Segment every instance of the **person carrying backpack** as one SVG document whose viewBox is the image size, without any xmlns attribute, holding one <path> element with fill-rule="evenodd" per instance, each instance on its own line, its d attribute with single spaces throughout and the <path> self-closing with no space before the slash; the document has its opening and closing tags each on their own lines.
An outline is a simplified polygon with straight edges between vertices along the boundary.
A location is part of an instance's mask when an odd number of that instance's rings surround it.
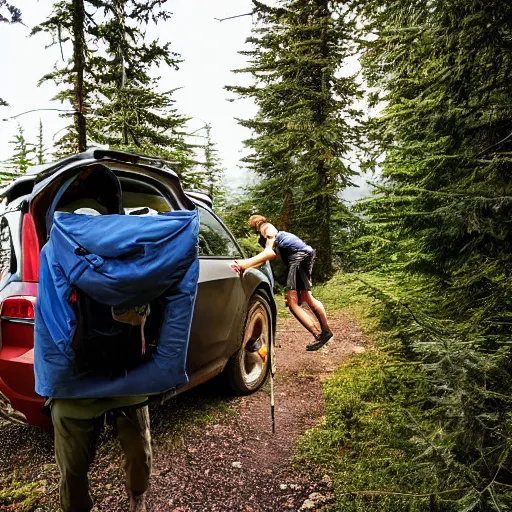
<svg viewBox="0 0 512 512">
<path fill-rule="evenodd" d="M 47 216 L 49 239 L 40 252 L 39 291 L 35 314 L 34 366 L 36 393 L 47 398 L 46 409 L 50 411 L 54 427 L 56 460 L 60 473 L 60 504 L 63 512 L 91 512 L 93 502 L 89 491 L 88 470 L 94 458 L 100 431 L 106 422 L 112 425 L 123 450 L 126 487 L 130 502 L 130 512 L 146 512 L 146 493 L 150 482 L 152 455 L 148 403 L 172 395 L 176 388 L 187 383 L 186 364 L 188 342 L 199 273 L 197 250 L 199 220 L 196 208 L 190 202 L 188 210 L 179 210 L 151 216 L 126 215 L 123 208 L 121 186 L 117 177 L 105 166 L 97 165 L 83 170 L 68 180 L 49 208 Z"/>
<path fill-rule="evenodd" d="M 231 268 L 242 274 L 245 269 L 259 266 L 276 258 L 278 254 L 287 268 L 287 284 L 286 303 L 292 314 L 314 337 L 315 341 L 306 346 L 306 351 L 316 351 L 325 345 L 334 336 L 328 324 L 325 308 L 322 303 L 313 296 L 311 291 L 312 283 L 312 272 L 315 256 L 315 250 L 294 234 L 283 231 L 279 231 L 261 215 L 254 215 L 249 218 L 249 223 L 260 236 L 260 244 L 265 248 L 259 254 L 249 259 L 235 260 Z M 314 318 L 300 305 L 306 303 L 314 315 Z"/>
</svg>

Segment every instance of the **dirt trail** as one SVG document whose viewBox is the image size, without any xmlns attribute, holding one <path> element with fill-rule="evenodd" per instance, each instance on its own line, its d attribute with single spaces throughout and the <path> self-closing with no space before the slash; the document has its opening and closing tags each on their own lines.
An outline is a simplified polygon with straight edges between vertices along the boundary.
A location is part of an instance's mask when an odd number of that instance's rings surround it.
<svg viewBox="0 0 512 512">
<path fill-rule="evenodd" d="M 321 421 L 324 407 L 320 382 L 351 354 L 354 346 L 364 343 L 358 325 L 339 312 L 330 322 L 336 339 L 316 353 L 305 352 L 305 346 L 311 338 L 294 319 L 283 319 L 278 327 L 276 397 L 276 434 L 271 433 L 268 387 L 248 397 L 229 398 L 220 394 L 214 383 L 209 383 L 152 411 L 152 425 L 154 456 L 152 484 L 149 496 L 149 511 L 154 512 L 271 512 L 300 510 L 312 492 L 328 495 L 328 482 L 322 481 L 321 473 L 312 479 L 298 467 L 291 464 L 297 439 L 309 428 Z M 56 511 L 58 473 L 53 460 L 51 440 L 45 434 L 17 426 L 2 427 L 2 446 L 0 450 L 1 477 L 17 467 L 20 480 L 45 480 L 39 511 Z M 128 510 L 124 494 L 122 472 L 119 467 L 120 450 L 111 434 L 106 434 L 105 442 L 100 446 L 91 474 L 91 487 L 98 512 L 124 512 Z M 169 432 L 169 425 L 182 422 L 192 413 L 203 423 L 209 415 L 215 419 L 206 425 L 178 430 L 178 434 Z"/>
<path fill-rule="evenodd" d="M 172 453 L 155 443 L 155 456 L 154 473 L 150 503 L 154 512 L 242 511 L 247 512 L 298 510 L 312 492 L 325 492 L 326 484 L 320 480 L 312 483 L 304 473 L 290 465 L 297 439 L 305 430 L 321 421 L 323 410 L 321 380 L 347 358 L 355 345 L 361 344 L 362 336 L 356 324 L 340 314 L 331 321 L 336 340 L 316 353 L 305 352 L 305 345 L 310 342 L 310 336 L 291 318 L 280 322 L 278 333 L 276 399 L 276 434 L 271 434 L 268 388 L 238 400 L 231 404 L 234 414 L 226 417 L 220 422 L 208 425 L 201 433 L 185 437 L 182 448 Z"/>
</svg>

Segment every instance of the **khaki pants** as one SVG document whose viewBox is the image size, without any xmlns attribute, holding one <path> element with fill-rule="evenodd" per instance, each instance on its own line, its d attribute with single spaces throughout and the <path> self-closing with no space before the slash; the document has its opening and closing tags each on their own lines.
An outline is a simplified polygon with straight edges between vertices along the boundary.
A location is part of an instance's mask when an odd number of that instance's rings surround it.
<svg viewBox="0 0 512 512">
<path fill-rule="evenodd" d="M 76 401 L 68 400 L 53 400 L 51 407 L 51 412 L 55 435 L 55 451 L 57 464 L 61 473 L 60 488 L 60 503 L 63 512 L 89 512 L 94 506 L 90 495 L 87 474 L 95 455 L 98 438 L 105 419 L 105 413 L 88 418 L 84 418 L 83 406 L 77 415 L 70 406 Z M 148 490 L 152 457 L 148 407 L 140 408 L 124 408 L 112 410 L 107 413 L 111 416 L 113 425 L 125 456 L 123 465 L 125 470 L 127 489 L 139 494 Z"/>
</svg>

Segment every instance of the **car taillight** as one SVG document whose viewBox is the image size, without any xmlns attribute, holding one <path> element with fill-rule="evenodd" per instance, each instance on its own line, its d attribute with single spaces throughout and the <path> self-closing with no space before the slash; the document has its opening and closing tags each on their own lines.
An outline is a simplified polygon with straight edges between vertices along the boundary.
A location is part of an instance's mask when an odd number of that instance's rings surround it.
<svg viewBox="0 0 512 512">
<path fill-rule="evenodd" d="M 2 319 L 9 320 L 23 320 L 32 321 L 34 318 L 34 308 L 35 298 L 20 296 L 18 297 L 12 297 L 5 299 L 2 305 L 1 314 Z"/>
<path fill-rule="evenodd" d="M 34 221 L 32 216 L 30 213 L 26 213 L 23 217 L 22 230 L 22 280 L 25 282 L 38 282 L 39 260 L 39 243 Z"/>
<path fill-rule="evenodd" d="M 19 296 L 6 298 L 1 307 L 1 344 L 0 348 L 9 347 L 18 347 L 33 348 L 34 340 L 35 297 Z"/>
</svg>

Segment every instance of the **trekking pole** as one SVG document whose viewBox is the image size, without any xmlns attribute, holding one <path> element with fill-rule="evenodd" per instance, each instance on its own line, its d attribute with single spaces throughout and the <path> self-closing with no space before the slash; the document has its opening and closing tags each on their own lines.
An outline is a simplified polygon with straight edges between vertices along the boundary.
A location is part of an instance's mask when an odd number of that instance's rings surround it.
<svg viewBox="0 0 512 512">
<path fill-rule="evenodd" d="M 274 394 L 274 378 L 272 370 L 271 369 L 270 380 L 270 384 L 271 404 L 271 417 L 272 429 L 272 433 L 275 434 L 275 415 Z"/>
<path fill-rule="evenodd" d="M 272 336 L 270 347 L 270 396 L 271 400 L 270 404 L 271 412 L 271 417 L 272 433 L 275 434 L 275 415 L 274 384 L 275 362 L 275 351 L 274 340 Z"/>
</svg>

